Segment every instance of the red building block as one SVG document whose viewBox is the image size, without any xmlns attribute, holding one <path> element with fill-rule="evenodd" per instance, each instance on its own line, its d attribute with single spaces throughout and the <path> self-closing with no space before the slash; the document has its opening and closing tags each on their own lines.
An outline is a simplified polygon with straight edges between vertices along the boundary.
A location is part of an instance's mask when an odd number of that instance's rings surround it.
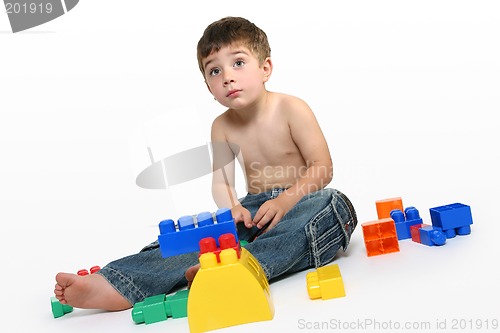
<svg viewBox="0 0 500 333">
<path fill-rule="evenodd" d="M 100 266 L 94 266 L 90 268 L 90 274 L 93 274 L 97 272 L 101 269 Z"/>
<path fill-rule="evenodd" d="M 228 233 L 220 236 L 218 239 L 220 246 L 221 247 L 217 247 L 216 240 L 212 237 L 208 237 L 204 238 L 199 242 L 200 250 L 198 257 L 205 253 L 211 252 L 216 254 L 217 262 L 220 262 L 220 258 L 219 255 L 222 250 L 226 249 L 231 248 L 235 250 L 238 258 L 240 258 L 241 250 L 240 244 L 236 242 L 234 235 L 230 233 Z"/>
<path fill-rule="evenodd" d="M 77 275 L 82 276 L 89 275 L 89 271 L 86 269 L 82 269 L 77 272 Z M 92 266 L 90 269 L 90 274 L 93 274 L 99 271 L 100 269 L 100 267 L 98 266 Z"/>
<path fill-rule="evenodd" d="M 418 224 L 410 226 L 410 229 L 412 241 L 419 243 L 421 243 L 420 234 L 419 229 L 425 226 L 428 226 L 425 224 Z"/>
<path fill-rule="evenodd" d="M 368 222 L 361 224 L 362 228 L 365 245 L 367 251 L 367 255 L 370 256 L 380 255 L 395 252 L 399 252 L 399 244 L 394 221 L 390 218 L 387 218 Z"/>
</svg>

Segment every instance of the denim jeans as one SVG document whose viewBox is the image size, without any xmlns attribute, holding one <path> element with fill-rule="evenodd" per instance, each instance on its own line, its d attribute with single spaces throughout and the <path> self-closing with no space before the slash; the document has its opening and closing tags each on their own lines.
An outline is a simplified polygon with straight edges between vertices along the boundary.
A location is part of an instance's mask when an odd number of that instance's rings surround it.
<svg viewBox="0 0 500 333">
<path fill-rule="evenodd" d="M 237 224 L 239 239 L 249 241 L 245 248 L 258 260 L 270 282 L 277 277 L 311 268 L 321 267 L 331 262 L 341 248 L 345 251 L 357 223 L 356 213 L 349 199 L 338 190 L 327 188 L 305 195 L 282 219 L 275 227 L 260 235 L 261 230 L 255 227 L 248 229 L 241 223 Z M 162 257 L 157 240 L 137 253 L 114 261 L 103 267 L 98 273 L 105 277 L 110 284 L 133 305 L 147 297 L 164 293 L 169 293 L 186 286 L 185 272 L 189 267 L 198 264 L 198 253 L 194 252 L 167 258 Z M 274 189 L 274 190 L 257 194 L 249 194 L 241 200 L 241 204 L 250 211 L 253 218 L 261 205 L 268 200 L 276 198 L 284 189 Z"/>
</svg>

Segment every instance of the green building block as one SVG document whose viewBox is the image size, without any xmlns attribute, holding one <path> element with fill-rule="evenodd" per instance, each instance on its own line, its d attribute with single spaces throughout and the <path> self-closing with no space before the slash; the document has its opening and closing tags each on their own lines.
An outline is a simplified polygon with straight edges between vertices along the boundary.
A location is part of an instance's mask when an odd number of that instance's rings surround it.
<svg viewBox="0 0 500 333">
<path fill-rule="evenodd" d="M 51 307 L 54 318 L 58 318 L 63 316 L 67 313 L 69 313 L 73 311 L 73 307 L 70 306 L 66 304 L 61 304 L 57 298 L 53 297 L 51 297 Z"/>
<path fill-rule="evenodd" d="M 144 301 L 136 303 L 132 311 L 132 315 L 133 319 L 136 323 L 140 323 L 144 322 L 146 324 L 156 323 L 157 322 L 166 320 L 167 316 L 164 307 L 165 294 L 159 294 L 161 295 L 152 296 L 144 299 Z"/>
<path fill-rule="evenodd" d="M 164 294 L 148 297 L 141 302 L 136 303 L 133 307 L 132 312 L 132 318 L 135 323 L 139 324 L 143 323 L 148 324 L 166 320 L 170 317 L 175 318 L 187 317 L 187 302 L 189 290 L 181 290 L 175 294 L 167 296 Z"/>
<path fill-rule="evenodd" d="M 165 308 L 167 315 L 175 319 L 180 318 L 187 317 L 187 305 L 189 290 L 181 290 L 175 294 L 167 296 L 165 302 Z"/>
</svg>

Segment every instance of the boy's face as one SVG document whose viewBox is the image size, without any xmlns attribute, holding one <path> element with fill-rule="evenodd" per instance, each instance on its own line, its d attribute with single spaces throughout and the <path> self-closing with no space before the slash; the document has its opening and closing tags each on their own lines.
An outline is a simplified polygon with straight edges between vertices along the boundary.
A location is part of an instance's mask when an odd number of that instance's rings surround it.
<svg viewBox="0 0 500 333">
<path fill-rule="evenodd" d="M 248 48 L 236 44 L 221 48 L 218 52 L 214 52 L 203 60 L 204 76 L 208 88 L 218 102 L 227 107 L 233 109 L 241 109 L 252 105 L 261 95 L 266 90 L 264 85 L 268 80 L 272 70 L 271 59 L 267 58 L 262 65 L 257 58 Z"/>
</svg>

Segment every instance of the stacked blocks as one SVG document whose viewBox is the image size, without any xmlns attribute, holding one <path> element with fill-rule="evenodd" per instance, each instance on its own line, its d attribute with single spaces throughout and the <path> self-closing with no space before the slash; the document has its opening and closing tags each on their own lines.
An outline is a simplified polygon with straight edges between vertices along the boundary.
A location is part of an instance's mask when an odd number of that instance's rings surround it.
<svg viewBox="0 0 500 333">
<path fill-rule="evenodd" d="M 61 304 L 55 297 L 51 297 L 51 303 L 52 313 L 54 318 L 58 318 L 64 316 L 64 315 L 73 311 L 73 307 L 70 306 L 66 304 Z"/>
<path fill-rule="evenodd" d="M 170 219 L 159 222 L 160 235 L 158 237 L 161 252 L 163 257 L 168 257 L 191 252 L 195 252 L 199 250 L 199 241 L 204 238 L 209 237 L 213 237 L 216 239 L 220 236 L 227 233 L 233 234 L 236 240 L 238 239 L 236 227 L 230 209 L 226 208 L 222 208 L 216 211 L 215 216 L 216 224 L 212 214 L 208 212 L 204 212 L 197 215 L 197 227 L 192 216 L 184 216 L 178 219 L 178 228 L 176 228 L 174 221 Z"/>
<path fill-rule="evenodd" d="M 216 240 L 212 237 L 208 237 L 201 240 L 200 239 L 199 246 L 200 251 L 199 256 L 205 253 L 213 253 L 216 254 L 217 262 L 220 262 L 220 253 L 222 250 L 231 248 L 235 250 L 237 254 L 238 258 L 240 258 L 241 250 L 240 244 L 236 242 L 236 240 L 233 234 L 225 234 L 220 236 L 218 240 L 221 247 L 217 247 Z"/>
<path fill-rule="evenodd" d="M 368 256 L 380 255 L 399 251 L 399 244 L 394 221 L 390 218 L 384 218 L 379 220 L 367 222 L 361 224 L 363 233 L 363 236 Z"/>
<path fill-rule="evenodd" d="M 441 228 L 432 226 L 425 224 L 420 224 L 418 225 L 414 225 L 410 227 L 411 230 L 412 240 L 419 243 L 430 246 L 440 246 L 446 244 L 446 237 Z"/>
<path fill-rule="evenodd" d="M 471 226 L 473 222 L 471 212 L 470 206 L 459 203 L 455 203 L 433 208 L 430 208 L 430 213 L 433 226 L 441 228 L 445 234 L 447 238 L 452 238 L 457 235 L 467 235 L 471 233 Z"/>
<path fill-rule="evenodd" d="M 306 280 L 308 292 L 310 299 L 317 299 L 321 297 L 322 301 L 327 299 L 343 297 L 346 295 L 342 278 L 339 267 L 336 263 L 332 265 L 317 268 L 315 272 L 309 272 L 306 276 Z"/>
<path fill-rule="evenodd" d="M 392 217 L 390 215 L 391 211 L 398 209 L 401 211 L 404 211 L 403 207 L 402 198 L 400 197 L 395 197 L 397 198 L 392 198 L 375 201 L 378 218 L 379 219 L 383 219 Z"/>
<path fill-rule="evenodd" d="M 191 333 L 198 333 L 248 323 L 274 319 L 274 307 L 272 301 L 268 282 L 263 270 L 259 263 L 248 250 L 242 248 L 239 260 L 236 252 L 233 248 L 220 250 L 220 262 L 218 262 L 215 253 L 204 253 L 199 257 L 200 267 L 191 286 L 188 302 L 188 320 Z"/>
<path fill-rule="evenodd" d="M 422 218 L 420 218 L 419 211 L 414 207 L 407 207 L 404 211 L 404 213 L 398 209 L 392 210 L 390 213 L 390 217 L 394 220 L 397 234 L 398 240 L 402 240 L 411 238 L 410 227 L 414 225 L 422 224 Z"/>
<path fill-rule="evenodd" d="M 187 305 L 189 293 L 189 290 L 182 290 L 172 295 L 167 296 L 164 294 L 156 295 L 144 299 L 144 301 L 136 303 L 132 310 L 132 318 L 135 323 L 139 324 L 143 323 L 150 324 L 166 320 L 170 317 L 175 319 L 180 318 L 187 317 Z"/>
</svg>

